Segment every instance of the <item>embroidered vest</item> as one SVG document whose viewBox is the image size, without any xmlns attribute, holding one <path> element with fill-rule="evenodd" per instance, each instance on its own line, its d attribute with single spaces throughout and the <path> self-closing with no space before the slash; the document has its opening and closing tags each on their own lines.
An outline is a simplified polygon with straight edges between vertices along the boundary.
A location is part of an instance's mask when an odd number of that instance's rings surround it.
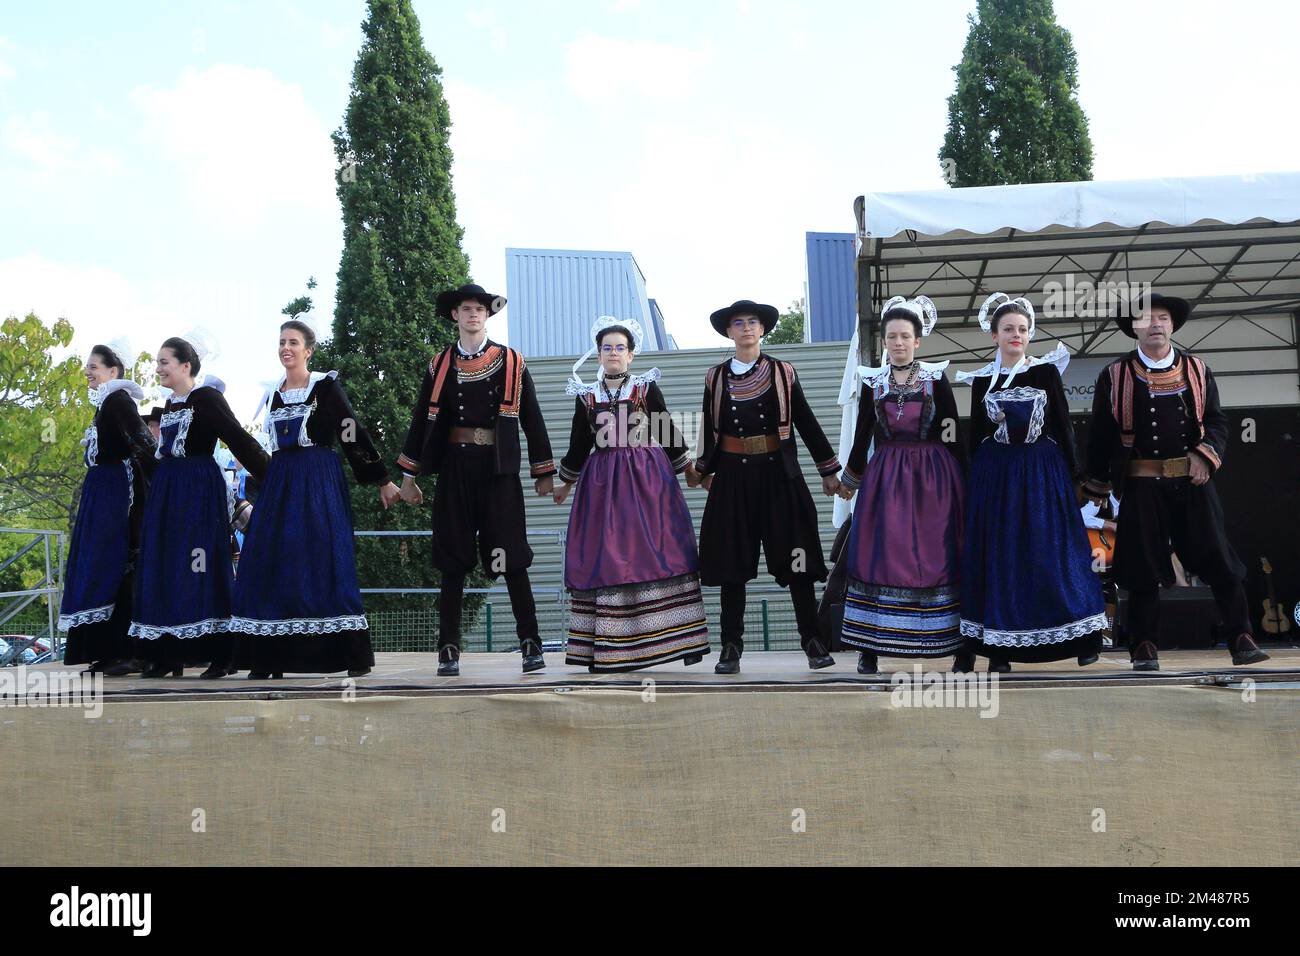
<svg viewBox="0 0 1300 956">
<path fill-rule="evenodd" d="M 1195 417 L 1200 441 L 1205 437 L 1204 418 L 1206 387 L 1206 367 L 1204 361 L 1192 355 L 1179 353 L 1179 358 L 1169 370 L 1152 370 L 1140 365 L 1140 360 L 1135 353 L 1111 364 L 1108 369 L 1111 379 L 1111 412 L 1121 429 L 1121 442 L 1125 448 L 1133 448 L 1135 439 L 1134 424 L 1134 385 L 1139 374 L 1148 380 L 1153 391 L 1180 386 L 1184 378 L 1192 394 Z"/>
<path fill-rule="evenodd" d="M 791 418 L 791 402 L 792 388 L 795 376 L 793 365 L 785 361 L 771 359 L 773 365 L 774 383 L 778 404 L 778 436 L 781 443 L 790 440 L 792 435 Z M 706 379 L 706 388 L 712 397 L 713 439 L 715 447 L 718 443 L 722 416 L 723 394 L 723 376 L 727 374 L 731 359 L 711 369 Z"/>
<path fill-rule="evenodd" d="M 492 374 L 496 363 L 503 361 L 505 369 L 505 381 L 502 393 L 503 398 L 498 410 L 500 415 L 518 419 L 519 413 L 525 364 L 521 355 L 513 349 L 495 344 L 489 346 L 482 355 L 471 359 L 457 359 L 457 349 L 455 343 L 437 355 L 430 363 L 429 369 L 433 382 L 428 412 L 428 421 L 436 421 L 440 406 L 440 396 L 449 372 L 459 372 L 470 377 L 479 377 Z"/>
</svg>

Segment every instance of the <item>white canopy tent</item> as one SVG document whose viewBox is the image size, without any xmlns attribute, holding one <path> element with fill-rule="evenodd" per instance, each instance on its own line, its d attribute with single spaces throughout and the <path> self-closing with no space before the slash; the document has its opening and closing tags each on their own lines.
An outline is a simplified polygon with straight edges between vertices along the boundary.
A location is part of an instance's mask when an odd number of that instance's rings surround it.
<svg viewBox="0 0 1300 956">
<path fill-rule="evenodd" d="M 987 362 L 992 348 L 975 321 L 981 301 L 994 290 L 1029 297 L 1041 314 L 1032 352 L 1047 351 L 1060 339 L 1077 358 L 1123 354 L 1133 346 L 1088 296 L 1089 290 L 1151 287 L 1190 300 L 1194 315 L 1176 338 L 1177 344 L 1203 356 L 1216 371 L 1226 405 L 1300 405 L 1297 325 L 1300 321 L 1300 172 L 1240 176 L 1109 182 L 1051 183 L 863 195 L 857 201 L 859 327 L 866 365 L 879 358 L 877 312 L 891 296 L 926 294 L 937 304 L 941 321 L 922 356 L 930 360 L 951 359 L 956 367 L 971 368 Z M 1075 361 L 1075 369 L 1095 375 L 1094 363 Z M 1071 398 L 1085 399 L 1079 384 Z"/>
<path fill-rule="evenodd" d="M 1179 347 L 1195 351 L 1213 367 L 1226 407 L 1300 406 L 1300 172 L 1238 176 L 1105 182 L 1052 183 L 868 194 L 856 199 L 858 332 L 851 343 L 840 395 L 842 414 L 841 461 L 846 460 L 852 437 L 858 391 L 856 368 L 880 361 L 879 311 L 891 296 L 929 295 L 939 311 L 939 323 L 919 355 L 929 361 L 951 360 L 953 370 L 981 367 L 992 357 L 991 338 L 978 327 L 977 312 L 984 298 L 995 290 L 1030 298 L 1039 314 L 1031 354 L 1042 355 L 1063 341 L 1073 357 L 1064 377 L 1072 411 L 1088 410 L 1096 379 L 1105 363 L 1135 346 L 1109 319 L 1109 303 L 1092 293 L 1136 291 L 1146 287 L 1190 300 L 1194 313 L 1175 338 Z M 967 413 L 969 389 L 957 388 L 958 405 Z M 835 524 L 840 525 L 849 511 L 837 501 Z"/>
</svg>

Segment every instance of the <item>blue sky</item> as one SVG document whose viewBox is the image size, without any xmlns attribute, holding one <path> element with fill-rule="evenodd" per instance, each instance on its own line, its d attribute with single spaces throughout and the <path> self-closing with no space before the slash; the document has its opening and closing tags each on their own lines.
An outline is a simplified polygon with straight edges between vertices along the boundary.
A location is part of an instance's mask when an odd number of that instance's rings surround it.
<svg viewBox="0 0 1300 956">
<path fill-rule="evenodd" d="M 504 292 L 506 246 L 632 250 L 680 345 L 716 345 L 707 312 L 742 296 L 784 304 L 802 295 L 804 231 L 850 231 L 856 194 L 941 187 L 937 157 L 972 0 L 809 2 L 622 0 L 522 3 L 416 1 L 425 41 L 442 68 L 452 115 L 458 213 L 476 281 Z M 317 316 L 328 325 L 341 240 L 329 133 L 341 123 L 366 6 L 362 1 L 8 3 L 0 26 L 0 314 L 66 315 L 78 329 L 79 348 L 123 333 L 151 351 L 165 336 L 204 328 L 216 348 L 211 368 L 236 385 L 236 402 L 252 404 L 255 381 L 274 377 L 279 308 L 317 276 Z M 1294 43 L 1300 32 L 1300 6 L 1270 2 L 1186 3 L 1057 0 L 1057 18 L 1072 32 L 1080 63 L 1081 101 L 1090 119 L 1097 180 L 1294 170 L 1300 162 Z"/>
</svg>

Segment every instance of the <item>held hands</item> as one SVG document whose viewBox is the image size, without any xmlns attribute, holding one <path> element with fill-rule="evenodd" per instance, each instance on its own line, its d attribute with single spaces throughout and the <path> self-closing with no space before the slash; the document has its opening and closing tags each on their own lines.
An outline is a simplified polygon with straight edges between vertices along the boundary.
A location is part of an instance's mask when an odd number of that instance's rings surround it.
<svg viewBox="0 0 1300 956">
<path fill-rule="evenodd" d="M 556 505 L 562 505 L 567 498 L 573 486 L 572 484 L 566 482 L 562 482 L 556 486 L 551 494 Z"/>
<path fill-rule="evenodd" d="M 690 459 L 687 463 L 684 473 L 688 488 L 696 488 L 701 487 L 707 492 L 711 487 L 713 476 L 712 474 L 702 474 L 696 469 L 694 461 Z"/>
<path fill-rule="evenodd" d="M 546 496 L 552 494 L 554 487 L 554 475 L 548 475 L 538 479 L 535 483 L 535 488 L 537 496 Z"/>
<path fill-rule="evenodd" d="M 386 510 L 396 503 L 400 496 L 400 491 L 397 485 L 390 481 L 379 487 L 378 492 L 381 503 L 385 510 Z"/>
<path fill-rule="evenodd" d="M 848 485 L 841 481 L 838 489 L 836 492 L 841 499 L 845 501 L 851 501 L 855 494 L 855 490 L 848 486 Z"/>
<path fill-rule="evenodd" d="M 842 485 L 838 476 L 833 475 L 829 475 L 822 478 L 822 486 L 824 494 L 828 496 L 833 496 L 842 492 Z"/>
<path fill-rule="evenodd" d="M 423 498 L 421 491 L 413 478 L 408 477 L 404 477 L 399 493 L 400 499 L 404 502 L 417 505 L 422 504 Z"/>
</svg>

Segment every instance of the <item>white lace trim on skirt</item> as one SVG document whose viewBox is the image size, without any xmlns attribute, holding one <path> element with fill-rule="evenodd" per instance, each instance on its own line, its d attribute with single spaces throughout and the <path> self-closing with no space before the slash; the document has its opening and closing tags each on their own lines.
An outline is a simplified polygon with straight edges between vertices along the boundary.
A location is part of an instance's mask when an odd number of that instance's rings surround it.
<svg viewBox="0 0 1300 956">
<path fill-rule="evenodd" d="M 191 639 L 211 634 L 224 633 L 230 631 L 230 618 L 217 618 L 187 624 L 159 626 L 149 625 L 133 621 L 129 629 L 129 635 L 147 640 L 156 640 L 165 635 L 171 635 L 181 639 Z"/>
<path fill-rule="evenodd" d="M 1056 627 L 1019 631 L 1003 631 L 987 629 L 982 624 L 962 618 L 960 622 L 960 629 L 963 636 L 980 640 L 984 645 L 1011 647 L 1027 647 L 1061 643 L 1080 638 L 1108 627 L 1108 620 L 1104 611 L 1086 618 Z"/>
<path fill-rule="evenodd" d="M 92 623 L 99 623 L 110 619 L 115 607 L 115 602 L 108 605 L 96 608 L 83 610 L 69 614 L 60 614 L 57 625 L 59 631 L 68 631 L 72 628 Z"/>
<path fill-rule="evenodd" d="M 364 615 L 347 615 L 329 618 L 314 618 L 275 620 L 263 620 L 244 617 L 233 617 L 230 622 L 230 630 L 260 636 L 281 636 L 315 634 L 329 634 L 368 629 L 368 620 Z"/>
</svg>

